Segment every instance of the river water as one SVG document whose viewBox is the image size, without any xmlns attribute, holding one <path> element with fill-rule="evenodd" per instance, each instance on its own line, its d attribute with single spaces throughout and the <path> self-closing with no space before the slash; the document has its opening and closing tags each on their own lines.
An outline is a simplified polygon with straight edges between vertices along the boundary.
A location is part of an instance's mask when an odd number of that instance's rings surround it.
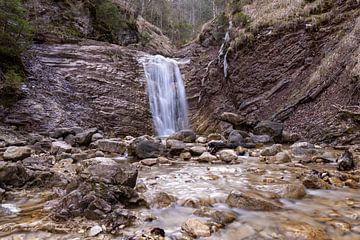
<svg viewBox="0 0 360 240">
<path fill-rule="evenodd" d="M 154 206 L 149 209 L 134 209 L 138 216 L 151 216 L 152 221 L 146 221 L 129 228 L 125 228 L 121 236 L 101 235 L 97 239 L 121 239 L 148 231 L 155 226 L 165 230 L 167 239 L 183 239 L 175 237 L 181 236 L 181 226 L 190 218 L 197 218 L 204 222 L 209 222 L 209 218 L 196 216 L 193 212 L 204 207 L 214 210 L 229 212 L 236 216 L 236 220 L 226 226 L 214 230 L 210 237 L 201 239 L 220 239 L 224 240 L 243 239 L 360 239 L 360 190 L 346 187 L 329 190 L 306 190 L 307 195 L 300 199 L 290 199 L 280 198 L 279 201 L 283 206 L 281 210 L 273 211 L 250 211 L 242 209 L 232 208 L 225 204 L 225 200 L 231 191 L 242 191 L 276 193 L 279 185 L 290 183 L 299 183 L 298 176 L 312 168 L 311 164 L 306 166 L 292 163 L 288 164 L 266 164 L 253 157 L 242 157 L 240 163 L 235 165 L 219 165 L 180 161 L 175 164 L 155 166 L 150 168 L 143 167 L 138 178 L 138 185 L 146 199 L 150 202 L 158 192 L 164 192 L 177 198 L 170 206 L 161 208 Z M 21 213 L 16 213 L 1 217 L 0 224 L 1 239 L 83 239 L 91 225 L 80 223 L 78 228 L 67 229 L 67 223 L 62 227 L 50 228 L 46 210 L 51 200 L 51 193 L 38 193 L 25 192 L 17 194 L 13 201 L 5 203 L 20 209 Z M 330 165 L 320 167 L 331 171 L 335 168 Z M 12 232 L 5 232 L 12 227 Z"/>
</svg>

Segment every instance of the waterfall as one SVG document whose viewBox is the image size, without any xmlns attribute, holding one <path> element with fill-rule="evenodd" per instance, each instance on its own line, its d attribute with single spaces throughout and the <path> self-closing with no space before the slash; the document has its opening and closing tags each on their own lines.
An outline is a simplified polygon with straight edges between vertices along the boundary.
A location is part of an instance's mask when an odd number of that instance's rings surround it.
<svg viewBox="0 0 360 240">
<path fill-rule="evenodd" d="M 185 89 L 180 70 L 178 66 L 179 62 L 175 60 L 158 55 L 154 56 L 147 56 L 140 60 L 144 66 L 145 75 L 147 82 L 147 89 L 154 125 L 157 135 L 162 136 L 167 136 L 177 131 L 189 128 L 188 114 L 188 110 Z"/>
<path fill-rule="evenodd" d="M 224 56 L 223 68 L 224 72 L 224 76 L 225 78 L 227 77 L 228 65 L 227 59 L 228 51 L 225 51 L 226 44 L 230 41 L 230 30 L 232 29 L 233 25 L 232 21 L 229 21 L 229 25 L 228 30 L 225 35 L 224 40 L 219 51 L 219 57 L 218 55 L 219 61 L 221 61 L 221 57 Z"/>
</svg>

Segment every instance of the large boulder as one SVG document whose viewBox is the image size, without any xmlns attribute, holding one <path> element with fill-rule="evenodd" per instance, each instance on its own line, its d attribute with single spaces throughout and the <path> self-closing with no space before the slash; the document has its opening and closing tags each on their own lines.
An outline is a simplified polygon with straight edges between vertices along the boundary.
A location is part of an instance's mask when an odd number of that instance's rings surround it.
<svg viewBox="0 0 360 240">
<path fill-rule="evenodd" d="M 250 134 L 251 141 L 255 143 L 256 144 L 264 144 L 273 143 L 273 138 L 268 135 L 258 135 Z"/>
<path fill-rule="evenodd" d="M 197 219 L 193 218 L 190 218 L 183 224 L 182 229 L 186 232 L 191 236 L 195 238 L 208 237 L 212 234 L 211 233 L 210 227 L 201 221 Z"/>
<path fill-rule="evenodd" d="M 282 123 L 274 122 L 266 120 L 267 121 L 262 121 L 255 126 L 254 131 L 256 134 L 261 135 L 267 135 L 271 136 L 274 140 L 276 142 L 281 142 L 282 138 L 283 130 L 283 125 Z"/>
<path fill-rule="evenodd" d="M 83 216 L 92 220 L 106 219 L 113 222 L 118 220 L 123 218 L 120 216 L 115 216 L 119 209 L 125 206 L 136 205 L 139 199 L 137 194 L 133 189 L 135 186 L 138 172 L 133 166 L 122 166 L 109 159 L 94 159 L 83 163 L 83 169 L 76 180 L 70 185 L 67 188 L 66 194 L 62 197 L 56 206 L 52 217 L 57 220 L 66 220 L 74 217 Z"/>
<path fill-rule="evenodd" d="M 72 146 L 69 144 L 63 141 L 56 141 L 52 143 L 50 153 L 51 151 L 51 154 L 55 155 L 63 153 L 71 153 L 72 149 Z"/>
<path fill-rule="evenodd" d="M 244 143 L 244 139 L 240 132 L 238 130 L 234 130 L 229 134 L 228 141 L 229 143 L 234 145 L 236 146 L 240 146 Z"/>
<path fill-rule="evenodd" d="M 264 156 L 274 156 L 278 153 L 281 152 L 282 148 L 282 145 L 280 144 L 275 144 L 269 147 L 267 147 L 260 152 L 261 155 Z"/>
<path fill-rule="evenodd" d="M 3 158 L 6 160 L 12 161 L 16 161 L 24 159 L 31 156 L 31 148 L 27 147 L 22 147 L 10 146 L 12 147 L 8 147 L 4 153 Z"/>
<path fill-rule="evenodd" d="M 181 141 L 173 139 L 168 139 L 166 142 L 166 147 L 168 148 L 171 155 L 180 155 L 186 147 L 185 143 Z"/>
<path fill-rule="evenodd" d="M 99 131 L 98 130 L 97 128 L 90 128 L 92 129 L 88 129 L 75 135 L 75 141 L 78 145 L 82 146 L 86 146 L 90 144 L 92 140 L 92 136 Z"/>
<path fill-rule="evenodd" d="M 165 146 L 161 143 L 161 140 L 152 138 L 148 136 L 141 136 L 143 137 L 139 137 L 134 140 L 133 140 L 128 149 L 130 155 L 137 157 L 139 159 L 152 158 L 156 158 L 160 156 L 164 151 L 165 150 Z"/>
<path fill-rule="evenodd" d="M 215 161 L 218 160 L 217 157 L 213 155 L 208 152 L 205 152 L 203 153 L 196 159 L 200 162 L 206 162 L 210 163 Z"/>
<path fill-rule="evenodd" d="M 98 149 L 104 152 L 112 153 L 123 154 L 126 152 L 127 148 L 127 144 L 124 142 L 120 140 L 114 139 L 101 139 L 96 142 L 97 148 Z"/>
<path fill-rule="evenodd" d="M 54 129 L 51 133 L 50 131 L 50 137 L 58 139 L 56 138 L 65 138 L 66 136 L 71 134 L 74 135 L 76 134 L 73 128 L 58 128 Z"/>
<path fill-rule="evenodd" d="M 235 151 L 231 149 L 224 149 L 218 152 L 219 159 L 223 161 L 223 162 L 227 162 L 228 163 L 234 161 L 236 161 L 238 157 Z"/>
<path fill-rule="evenodd" d="M 21 163 L 5 162 L 1 162 L 0 160 L 0 183 L 6 186 L 20 187 L 24 185 L 29 179 L 29 176 L 26 170 L 22 164 Z"/>
<path fill-rule="evenodd" d="M 293 154 L 296 155 L 300 156 L 309 155 L 313 155 L 317 153 L 317 150 L 316 150 L 314 145 L 310 143 L 306 142 L 297 142 L 290 146 L 291 149 Z"/>
<path fill-rule="evenodd" d="M 186 143 L 192 143 L 196 141 L 196 134 L 191 130 L 182 130 L 180 131 L 175 133 L 169 136 L 168 139 L 173 139 L 185 142 Z"/>
<path fill-rule="evenodd" d="M 246 192 L 231 192 L 228 196 L 226 200 L 226 204 L 227 204 L 231 207 L 240 208 L 248 210 L 259 211 L 265 211 L 280 210 L 282 207 L 281 203 L 270 200 L 258 194 Z"/>
</svg>

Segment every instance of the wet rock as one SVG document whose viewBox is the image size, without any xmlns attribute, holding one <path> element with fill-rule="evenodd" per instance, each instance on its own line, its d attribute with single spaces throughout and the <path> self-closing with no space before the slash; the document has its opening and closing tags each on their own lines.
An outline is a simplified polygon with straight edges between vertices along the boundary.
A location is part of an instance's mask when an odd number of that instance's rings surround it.
<svg viewBox="0 0 360 240">
<path fill-rule="evenodd" d="M 161 164 L 169 164 L 172 162 L 170 160 L 165 157 L 158 157 L 157 160 L 158 163 Z"/>
<path fill-rule="evenodd" d="M 110 163 L 105 163 L 103 162 L 100 164 L 91 165 L 82 171 L 81 176 L 85 180 L 90 182 L 101 183 L 116 185 L 121 185 L 133 188 L 135 187 L 138 173 L 136 169 L 129 166 L 125 168 L 125 167 L 119 165 L 115 162 L 117 164 Z"/>
<path fill-rule="evenodd" d="M 225 149 L 218 152 L 219 158 L 221 160 L 228 163 L 234 161 L 236 161 L 238 157 L 235 151 L 230 149 Z"/>
<path fill-rule="evenodd" d="M 22 164 L 21 163 L 5 162 L 1 162 L 0 160 L 0 183 L 3 185 L 7 186 L 20 187 L 24 185 L 29 179 L 30 178 L 26 170 Z"/>
<path fill-rule="evenodd" d="M 341 232 L 346 233 L 350 232 L 351 230 L 351 225 L 349 223 L 341 221 L 335 220 L 331 220 L 333 221 L 328 221 L 327 224 L 328 224 L 334 228 L 341 231 Z"/>
<path fill-rule="evenodd" d="M 243 209 L 257 211 L 267 211 L 280 210 L 282 207 L 281 203 L 269 200 L 260 195 L 254 193 L 246 192 L 231 192 L 228 196 L 226 200 L 226 204 L 227 204 L 231 207 L 241 208 Z"/>
<path fill-rule="evenodd" d="M 301 183 L 293 183 L 289 184 L 283 184 L 271 186 L 272 189 L 270 191 L 275 193 L 279 195 L 282 198 L 296 199 L 300 199 L 306 196 L 306 191 L 304 185 Z"/>
<path fill-rule="evenodd" d="M 181 153 L 186 147 L 185 143 L 181 141 L 173 139 L 168 139 L 166 142 L 166 147 L 169 148 L 169 153 L 172 155 L 177 155 L 177 156 L 181 154 Z"/>
<path fill-rule="evenodd" d="M 125 142 L 117 140 L 107 139 L 101 139 L 96 142 L 97 148 L 99 150 L 105 152 L 111 153 L 124 154 L 127 148 L 127 144 Z"/>
<path fill-rule="evenodd" d="M 31 153 L 31 149 L 28 147 L 20 147 L 12 146 L 7 148 L 3 155 L 4 160 L 15 161 L 21 160 L 25 158 L 30 157 Z"/>
<path fill-rule="evenodd" d="M 212 133 L 208 135 L 207 140 L 210 141 L 217 141 L 224 140 L 224 137 L 220 134 L 216 133 Z"/>
<path fill-rule="evenodd" d="M 171 195 L 164 192 L 157 192 L 152 201 L 152 207 L 157 208 L 164 208 L 168 207 L 177 201 L 177 199 L 176 197 Z"/>
<path fill-rule="evenodd" d="M 134 199 L 139 199 L 133 188 L 135 187 L 137 176 L 137 170 L 130 166 L 121 166 L 113 162 L 102 159 L 98 159 L 84 164 L 85 169 L 81 171 L 78 178 L 72 183 L 71 187 L 68 186 L 66 195 L 60 199 L 58 203 L 54 208 L 54 212 L 52 216 L 55 220 L 66 220 L 69 218 L 80 216 L 84 216 L 89 219 L 94 220 L 103 219 L 111 217 L 116 213 L 112 210 L 119 206 L 135 205 L 139 203 Z"/>
<path fill-rule="evenodd" d="M 354 162 L 354 158 L 352 153 L 348 151 L 346 151 L 341 155 L 342 156 L 335 161 L 338 163 L 338 170 L 341 171 L 349 171 L 353 169 L 354 169 L 355 165 Z"/>
<path fill-rule="evenodd" d="M 331 189 L 331 186 L 326 182 L 317 176 L 313 174 L 309 174 L 304 177 L 302 181 L 304 186 L 307 188 L 312 189 Z"/>
<path fill-rule="evenodd" d="M 338 177 L 331 177 L 327 180 L 329 181 L 331 185 L 341 188 L 345 185 L 344 184 Z"/>
<path fill-rule="evenodd" d="M 89 232 L 88 236 L 90 237 L 94 237 L 101 233 L 103 230 L 99 225 L 96 225 L 92 227 L 91 228 L 89 231 Z"/>
<path fill-rule="evenodd" d="M 190 160 L 192 156 L 190 152 L 184 152 L 180 154 L 180 158 L 185 161 L 186 161 Z"/>
<path fill-rule="evenodd" d="M 236 148 L 235 151 L 238 155 L 245 155 L 245 154 L 247 151 L 247 149 L 243 147 L 240 146 Z"/>
<path fill-rule="evenodd" d="M 324 230 L 311 225 L 307 223 L 299 222 L 289 222 L 291 223 L 286 222 L 279 225 L 280 229 L 280 232 L 285 235 L 286 239 L 298 239 L 311 240 L 315 239 L 320 240 L 324 240 L 329 239 L 329 237 Z"/>
<path fill-rule="evenodd" d="M 282 138 L 283 128 L 283 124 L 281 123 L 269 121 L 262 121 L 255 126 L 254 130 L 256 134 L 261 135 L 267 135 L 271 137 L 276 141 L 274 142 L 281 142 Z"/>
<path fill-rule="evenodd" d="M 70 153 L 72 150 L 72 146 L 66 143 L 67 142 L 59 141 L 55 141 L 57 142 L 53 142 L 51 146 L 51 151 L 50 149 L 51 154 L 55 155 L 63 153 Z"/>
<path fill-rule="evenodd" d="M 290 147 L 291 149 L 293 154 L 296 155 L 301 155 L 299 156 L 308 155 L 313 155 L 317 153 L 317 150 L 316 150 L 314 145 L 310 143 L 306 142 L 299 142 L 294 144 Z"/>
<path fill-rule="evenodd" d="M 157 164 L 158 163 L 158 159 L 156 158 L 147 158 L 149 159 L 144 159 L 140 161 L 141 164 L 145 166 L 153 166 Z"/>
<path fill-rule="evenodd" d="M 196 134 L 191 130 L 182 130 L 180 131 L 175 133 L 169 136 L 168 139 L 173 139 L 185 142 L 186 143 L 191 143 L 195 142 L 196 138 Z"/>
<path fill-rule="evenodd" d="M 250 137 L 252 141 L 253 142 L 257 144 L 263 144 L 272 143 L 273 141 L 273 139 L 268 135 L 258 135 L 250 134 Z"/>
<path fill-rule="evenodd" d="M 210 218 L 215 222 L 222 225 L 223 226 L 225 226 L 235 221 L 237 218 L 236 214 L 232 213 L 234 212 L 226 211 L 222 211 L 216 210 L 206 207 L 201 207 L 201 208 L 195 211 L 194 214 L 195 215 L 202 217 L 205 217 Z"/>
<path fill-rule="evenodd" d="M 94 142 L 95 142 L 101 139 L 104 139 L 104 136 L 103 135 L 99 133 L 96 133 L 92 135 L 91 141 Z"/>
<path fill-rule="evenodd" d="M 199 162 L 206 162 L 210 163 L 215 161 L 219 159 L 217 157 L 213 155 L 208 152 L 204 152 L 204 153 L 200 155 L 197 159 Z"/>
<path fill-rule="evenodd" d="M 90 144 L 92 139 L 92 136 L 99 131 L 98 130 L 97 128 L 91 128 L 75 135 L 75 141 L 78 145 L 82 146 L 86 146 Z"/>
<path fill-rule="evenodd" d="M 206 149 L 208 148 L 201 146 L 193 146 L 195 147 L 191 147 L 190 150 L 191 154 L 195 156 L 199 156 L 208 150 Z"/>
<path fill-rule="evenodd" d="M 289 155 L 285 150 L 284 152 L 280 152 L 276 154 L 274 158 L 270 159 L 273 161 L 270 163 L 280 164 L 287 163 L 291 162 L 291 159 Z"/>
<path fill-rule="evenodd" d="M 204 144 L 208 142 L 207 138 L 202 136 L 201 136 L 197 138 L 195 142 L 197 143 Z"/>
<path fill-rule="evenodd" d="M 267 147 L 260 152 L 261 155 L 264 156 L 274 156 L 281 151 L 282 151 L 282 145 L 280 144 L 275 144 L 269 147 Z"/>
<path fill-rule="evenodd" d="M 194 218 L 189 218 L 182 227 L 182 231 L 183 230 L 195 238 L 202 237 L 209 237 L 211 234 L 210 227 L 205 224 L 199 220 Z"/>
<path fill-rule="evenodd" d="M 217 152 L 222 149 L 232 149 L 237 147 L 237 145 L 236 144 L 232 144 L 222 141 L 212 141 L 208 143 L 208 147 L 211 153 L 215 154 Z"/>
<path fill-rule="evenodd" d="M 151 158 L 156 158 L 160 156 L 164 151 L 165 147 L 163 144 L 161 144 L 160 140 L 154 139 L 148 136 L 141 136 L 143 137 L 136 138 L 130 145 L 128 149 L 130 155 L 135 156 L 140 159 Z"/>
<path fill-rule="evenodd" d="M 244 143 L 244 139 L 243 137 L 238 130 L 234 130 L 229 134 L 228 141 L 229 143 L 235 145 L 235 146 L 239 146 L 243 144 Z"/>
</svg>

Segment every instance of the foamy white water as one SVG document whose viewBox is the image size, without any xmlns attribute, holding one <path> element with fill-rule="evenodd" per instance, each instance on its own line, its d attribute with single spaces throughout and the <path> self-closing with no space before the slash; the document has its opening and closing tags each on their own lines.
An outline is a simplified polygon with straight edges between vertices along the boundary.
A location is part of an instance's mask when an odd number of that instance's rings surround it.
<svg viewBox="0 0 360 240">
<path fill-rule="evenodd" d="M 141 60 L 144 66 L 146 81 L 147 79 L 147 88 L 154 126 L 158 136 L 167 136 L 177 131 L 189 128 L 188 113 L 188 109 L 184 84 L 178 64 L 180 64 L 176 60 L 164 57 L 160 55 L 153 56 L 146 56 Z"/>
</svg>

